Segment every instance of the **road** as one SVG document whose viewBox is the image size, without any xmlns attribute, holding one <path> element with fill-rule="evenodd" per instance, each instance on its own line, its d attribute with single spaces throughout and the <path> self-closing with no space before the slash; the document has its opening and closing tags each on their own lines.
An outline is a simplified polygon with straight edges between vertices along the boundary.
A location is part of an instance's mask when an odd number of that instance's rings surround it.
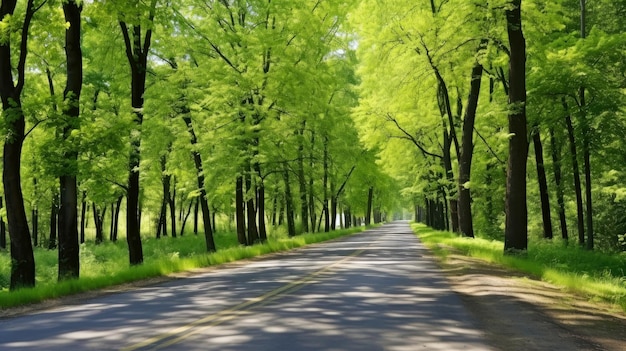
<svg viewBox="0 0 626 351">
<path fill-rule="evenodd" d="M 178 350 L 490 350 L 484 335 L 457 295 L 451 292 L 443 276 L 405 222 L 395 222 L 350 237 L 211 271 L 186 278 L 115 294 L 109 294 L 71 305 L 0 321 L 0 350 Z"/>
</svg>

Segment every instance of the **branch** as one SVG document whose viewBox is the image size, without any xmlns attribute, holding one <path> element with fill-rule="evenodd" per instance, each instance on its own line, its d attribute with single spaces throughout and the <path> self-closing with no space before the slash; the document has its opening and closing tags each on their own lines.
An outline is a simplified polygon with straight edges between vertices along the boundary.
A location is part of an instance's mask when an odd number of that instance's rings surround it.
<svg viewBox="0 0 626 351">
<path fill-rule="evenodd" d="M 43 1 L 36 9 L 34 6 L 34 0 L 29 0 L 27 4 L 26 14 L 22 28 L 21 38 L 20 53 L 17 69 L 18 73 L 18 80 L 16 88 L 16 95 L 20 96 L 25 84 L 25 74 L 26 60 L 28 52 L 28 36 L 30 25 L 35 13 L 44 6 L 47 1 Z"/>
<path fill-rule="evenodd" d="M 496 159 L 498 161 L 503 165 L 506 164 L 503 160 L 501 160 L 497 154 L 491 147 L 486 140 L 478 131 L 474 126 L 474 130 L 478 136 L 483 142 L 487 147 L 490 152 Z"/>
<path fill-rule="evenodd" d="M 150 26 L 146 32 L 146 35 L 144 39 L 143 52 L 147 57 L 151 43 L 152 30 L 152 26 Z M 155 15 L 156 7 L 157 0 L 152 0 L 152 1 L 149 14 L 149 22 L 153 24 Z"/>
<path fill-rule="evenodd" d="M 123 36 L 126 49 L 126 54 L 130 64 L 134 64 L 134 57 L 132 51 L 132 45 L 131 40 L 129 34 L 128 28 L 125 22 L 121 21 L 119 21 L 119 22 Z"/>
<path fill-rule="evenodd" d="M 338 190 L 335 196 L 335 199 L 339 198 L 339 197 L 343 191 L 345 186 L 347 183 L 356 167 L 356 165 L 353 165 L 346 177 L 346 178 Z"/>
<path fill-rule="evenodd" d="M 222 52 L 217 45 L 216 45 L 205 35 L 199 31 L 196 27 L 191 21 L 187 19 L 177 10 L 173 8 L 173 10 L 190 29 L 191 29 L 203 39 L 207 41 L 215 53 L 234 70 L 240 74 L 244 73 L 234 65 Z"/>
<path fill-rule="evenodd" d="M 387 114 L 386 119 L 389 121 L 393 122 L 396 126 L 406 137 L 409 140 L 426 156 L 429 156 L 441 159 L 443 159 L 443 156 L 437 155 L 432 153 L 428 151 L 408 132 L 402 127 L 396 119 L 391 116 L 391 114 Z"/>
</svg>

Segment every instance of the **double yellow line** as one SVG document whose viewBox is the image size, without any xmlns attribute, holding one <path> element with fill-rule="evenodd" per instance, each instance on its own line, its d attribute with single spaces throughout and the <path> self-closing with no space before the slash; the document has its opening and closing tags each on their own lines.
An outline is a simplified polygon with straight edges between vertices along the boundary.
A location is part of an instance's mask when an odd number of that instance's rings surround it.
<svg viewBox="0 0 626 351">
<path fill-rule="evenodd" d="M 248 313 L 255 308 L 263 306 L 283 296 L 300 289 L 322 274 L 327 273 L 337 266 L 356 256 L 362 254 L 365 250 L 359 249 L 348 256 L 312 273 L 262 295 L 188 324 L 145 340 L 122 349 L 122 351 L 134 351 L 147 349 L 152 350 L 158 350 L 178 343 L 192 335 L 230 320 Z"/>
</svg>

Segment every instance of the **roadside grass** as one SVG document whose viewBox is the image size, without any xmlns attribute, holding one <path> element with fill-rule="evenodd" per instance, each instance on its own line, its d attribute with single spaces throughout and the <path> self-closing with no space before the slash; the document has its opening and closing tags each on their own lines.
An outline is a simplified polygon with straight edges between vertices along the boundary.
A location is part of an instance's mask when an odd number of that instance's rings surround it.
<svg viewBox="0 0 626 351">
<path fill-rule="evenodd" d="M 602 301 L 613 305 L 626 312 L 626 254 L 611 254 L 586 250 L 573 243 L 568 244 L 557 239 L 553 243 L 546 240 L 531 240 L 526 254 L 515 256 L 503 254 L 503 242 L 478 238 L 472 239 L 461 237 L 453 233 L 437 231 L 427 227 L 423 224 L 411 223 L 412 229 L 424 244 L 438 256 L 445 261 L 446 257 L 453 252 L 510 268 L 527 274 L 563 288 L 567 291 L 583 296 L 592 301 Z"/>
<path fill-rule="evenodd" d="M 10 257 L 8 252 L 0 252 L 0 309 L 19 306 L 83 292 L 91 291 L 117 285 L 199 268 L 226 263 L 271 253 L 285 251 L 311 244 L 329 240 L 363 231 L 365 227 L 359 227 L 325 233 L 304 234 L 289 238 L 283 230 L 279 229 L 270 234 L 266 243 L 249 246 L 238 245 L 236 234 L 229 232 L 218 232 L 214 237 L 218 251 L 214 253 L 207 253 L 203 235 L 187 234 L 176 238 L 166 237 L 160 239 L 148 238 L 143 239 L 144 264 L 132 267 L 128 264 L 128 251 L 125 240 L 114 242 L 106 242 L 96 245 L 92 242 L 81 245 L 80 257 L 81 271 L 79 279 L 57 282 L 57 251 L 35 248 L 36 271 L 36 287 L 12 291 L 8 290 L 10 275 Z"/>
</svg>

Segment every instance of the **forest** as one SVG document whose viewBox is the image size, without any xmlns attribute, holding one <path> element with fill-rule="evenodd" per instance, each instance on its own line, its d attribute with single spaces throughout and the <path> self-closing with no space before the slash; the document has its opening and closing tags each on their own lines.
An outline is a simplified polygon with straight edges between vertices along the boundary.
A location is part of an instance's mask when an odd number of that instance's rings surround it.
<svg viewBox="0 0 626 351">
<path fill-rule="evenodd" d="M 124 239 L 131 267 L 144 263 L 143 242 L 148 238 L 196 236 L 207 253 L 221 250 L 213 236 L 224 231 L 244 247 L 265 242 L 271 233 L 283 229 L 289 236 L 347 228 L 409 216 L 434 228 L 456 232 L 463 236 L 504 240 L 505 252 L 526 251 L 529 240 L 553 240 L 609 253 L 626 250 L 626 189 L 621 180 L 626 171 L 626 156 L 622 144 L 626 138 L 626 0 L 559 0 L 546 3 L 534 0 L 327 1 L 321 0 L 3 0 L 0 9 L 0 94 L 2 98 L 3 168 L 0 231 L 0 253 L 12 267 L 0 270 L 0 290 L 35 286 L 36 250 L 58 251 L 58 261 L 51 264 L 61 281 L 80 277 L 81 250 Z"/>
</svg>

